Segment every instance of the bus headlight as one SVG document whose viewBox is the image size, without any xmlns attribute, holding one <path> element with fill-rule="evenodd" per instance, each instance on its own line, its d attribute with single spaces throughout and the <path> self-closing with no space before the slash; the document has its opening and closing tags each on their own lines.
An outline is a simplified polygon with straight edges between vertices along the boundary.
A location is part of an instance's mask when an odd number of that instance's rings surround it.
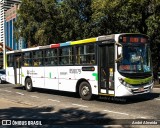
<svg viewBox="0 0 160 128">
<path fill-rule="evenodd" d="M 120 78 L 118 78 L 120 83 L 123 84 L 124 80 L 123 79 L 119 77 Z"/>
<path fill-rule="evenodd" d="M 131 88 L 131 85 L 125 82 L 123 78 L 118 78 L 121 84 L 127 87 L 127 88 Z"/>
</svg>

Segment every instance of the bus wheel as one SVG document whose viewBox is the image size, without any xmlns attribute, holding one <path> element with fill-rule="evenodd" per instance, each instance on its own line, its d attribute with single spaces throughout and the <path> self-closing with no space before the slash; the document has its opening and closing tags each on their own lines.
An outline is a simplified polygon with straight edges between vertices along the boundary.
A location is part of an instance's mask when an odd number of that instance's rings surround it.
<svg viewBox="0 0 160 128">
<path fill-rule="evenodd" d="M 27 78 L 25 82 L 25 87 L 27 91 L 31 92 L 33 90 L 32 81 L 30 78 Z"/>
<path fill-rule="evenodd" d="M 80 97 L 84 100 L 91 100 L 92 96 L 91 86 L 90 86 L 88 82 L 82 82 L 79 87 L 79 91 Z"/>
</svg>

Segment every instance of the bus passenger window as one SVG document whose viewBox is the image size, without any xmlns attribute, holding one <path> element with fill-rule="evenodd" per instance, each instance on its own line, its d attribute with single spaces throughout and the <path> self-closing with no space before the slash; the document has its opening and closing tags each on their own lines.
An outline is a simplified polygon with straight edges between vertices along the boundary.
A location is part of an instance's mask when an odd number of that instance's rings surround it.
<svg viewBox="0 0 160 128">
<path fill-rule="evenodd" d="M 59 64 L 62 65 L 72 65 L 73 63 L 73 54 L 74 56 L 73 51 L 73 47 L 66 47 L 59 49 Z"/>
<path fill-rule="evenodd" d="M 33 62 L 34 66 L 39 66 L 39 61 L 35 59 Z"/>
<path fill-rule="evenodd" d="M 94 47 L 96 45 L 92 44 L 90 44 L 86 45 L 76 46 L 76 64 L 88 64 L 86 65 L 91 64 L 95 64 L 95 54 L 94 50 L 95 52 Z"/>
<path fill-rule="evenodd" d="M 24 66 L 29 66 L 29 65 L 25 59 L 24 64 Z"/>
</svg>

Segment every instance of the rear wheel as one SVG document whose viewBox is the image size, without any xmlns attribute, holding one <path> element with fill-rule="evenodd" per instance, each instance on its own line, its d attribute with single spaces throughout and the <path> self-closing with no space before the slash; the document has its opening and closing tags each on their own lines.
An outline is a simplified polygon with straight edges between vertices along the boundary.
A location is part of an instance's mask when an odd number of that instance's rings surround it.
<svg viewBox="0 0 160 128">
<path fill-rule="evenodd" d="M 27 78 L 25 82 L 25 86 L 26 90 L 30 92 L 33 91 L 32 81 L 31 78 Z"/>
<path fill-rule="evenodd" d="M 79 91 L 80 97 L 84 100 L 91 100 L 92 96 L 92 92 L 90 84 L 87 82 L 82 82 L 79 87 Z"/>
</svg>

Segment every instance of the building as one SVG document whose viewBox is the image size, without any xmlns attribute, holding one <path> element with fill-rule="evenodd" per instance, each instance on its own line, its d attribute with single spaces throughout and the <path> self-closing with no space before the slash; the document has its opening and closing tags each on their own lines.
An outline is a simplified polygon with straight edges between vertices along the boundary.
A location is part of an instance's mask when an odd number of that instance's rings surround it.
<svg viewBox="0 0 160 128">
<path fill-rule="evenodd" d="M 21 36 L 17 42 L 14 35 L 14 22 L 16 21 L 17 15 L 17 11 L 19 7 L 19 4 L 13 4 L 10 9 L 9 8 L 6 12 L 5 10 L 5 39 L 6 45 L 14 50 L 18 50 L 26 47 L 26 44 L 23 38 Z"/>
<path fill-rule="evenodd" d="M 14 30 L 14 22 L 16 21 L 17 17 L 17 11 L 19 7 L 20 3 L 21 0 L 0 0 L 0 43 L 2 44 L 6 44 L 2 46 L 5 46 L 5 45 L 11 49 L 16 50 L 23 49 L 21 48 L 26 48 L 26 44 L 23 38 L 21 36 L 18 41 L 16 40 L 13 32 Z M 5 53 L 7 49 L 5 49 L 5 47 L 1 48 L 3 47 L 0 45 L 0 49 L 3 49 L 3 51 L 0 51 L 4 53 Z M 5 60 L 5 55 L 3 55 L 3 60 Z M 3 61 L 3 65 L 5 65 L 4 63 Z M 1 58 L 0 60 L 2 60 Z"/>
</svg>

